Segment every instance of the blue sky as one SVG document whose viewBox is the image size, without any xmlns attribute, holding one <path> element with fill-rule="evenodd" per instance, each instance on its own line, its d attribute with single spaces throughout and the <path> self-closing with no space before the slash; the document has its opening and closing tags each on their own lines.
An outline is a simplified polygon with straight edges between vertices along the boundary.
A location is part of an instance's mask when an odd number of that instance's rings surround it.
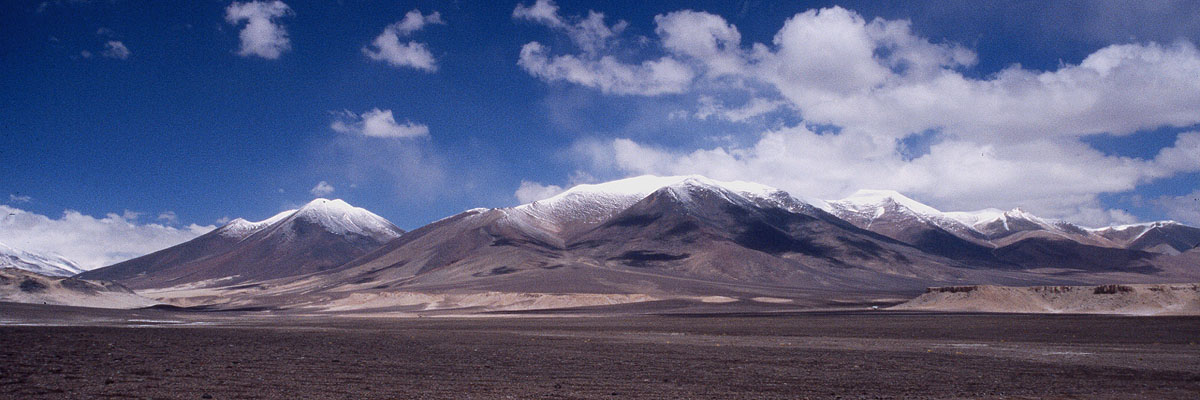
<svg viewBox="0 0 1200 400">
<path fill-rule="evenodd" d="M 701 173 L 720 179 L 755 180 L 813 197 L 835 198 L 865 187 L 896 189 L 946 210 L 1022 206 L 1043 215 L 1094 225 L 1166 218 L 1200 222 L 1195 198 L 1200 174 L 1188 133 L 1200 130 L 1195 46 L 1200 42 L 1200 5 L 1194 2 L 1012 2 L 1001 6 L 959 2 L 614 2 L 286 1 L 257 8 L 228 1 L 161 2 L 68 0 L 3 2 L 0 10 L 0 191 L 9 207 L 58 219 L 67 209 L 100 219 L 111 213 L 179 229 L 217 224 L 226 217 L 261 219 L 314 198 L 314 192 L 365 207 L 409 230 L 467 208 L 511 206 L 576 184 L 646 173 Z M 413 46 L 389 62 L 375 42 L 386 34 Z M 915 104 L 920 93 L 941 98 L 964 96 L 890 115 L 895 101 Z M 855 35 L 866 35 L 867 59 L 853 52 Z M 394 123 L 371 128 L 368 120 L 390 111 Z M 1095 77 L 1095 65 L 1115 62 L 1112 74 Z M 939 84 L 938 76 L 965 83 L 962 90 Z M 248 45 L 243 30 L 267 28 Z M 659 62 L 674 69 L 652 73 L 642 67 Z M 711 33 L 714 52 L 695 50 Z M 1063 98 L 1040 106 L 1024 106 L 1046 97 Z M 976 152 L 986 159 L 954 161 Z M 415 53 L 433 64 L 414 65 Z M 415 9 L 414 25 L 400 26 Z M 589 12 L 604 14 L 589 24 Z"/>
</svg>

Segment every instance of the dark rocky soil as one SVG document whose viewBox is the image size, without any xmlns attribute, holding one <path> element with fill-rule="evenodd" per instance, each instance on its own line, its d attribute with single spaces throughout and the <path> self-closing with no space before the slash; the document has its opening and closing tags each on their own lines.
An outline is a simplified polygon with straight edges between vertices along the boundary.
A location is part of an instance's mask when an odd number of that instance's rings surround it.
<svg viewBox="0 0 1200 400">
<path fill-rule="evenodd" d="M 949 314 L 872 312 L 721 316 L 705 315 L 611 317 L 517 317 L 382 319 L 211 316 L 193 313 L 141 312 L 121 321 L 120 312 L 106 311 L 99 326 L 12 326 L 37 321 L 36 311 L 0 307 L 0 383 L 0 397 L 17 399 L 56 398 L 253 398 L 276 399 L 337 398 L 1150 398 L 1200 398 L 1200 318 Z M 77 324 L 96 325 L 95 321 L 79 317 Z M 213 325 L 186 325 L 200 321 Z"/>
</svg>

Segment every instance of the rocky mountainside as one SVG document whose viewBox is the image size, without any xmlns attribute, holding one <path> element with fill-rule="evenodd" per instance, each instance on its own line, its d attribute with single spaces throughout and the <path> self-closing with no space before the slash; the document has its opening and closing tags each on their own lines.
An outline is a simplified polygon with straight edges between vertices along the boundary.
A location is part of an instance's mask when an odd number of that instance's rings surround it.
<svg viewBox="0 0 1200 400">
<path fill-rule="evenodd" d="M 320 200 L 260 222 L 237 220 L 190 242 L 80 276 L 112 279 L 180 305 L 221 303 L 227 306 L 267 306 L 323 311 L 394 311 L 446 307 L 452 298 L 463 307 L 513 307 L 516 303 L 576 305 L 652 299 L 771 299 L 819 304 L 913 296 L 928 286 L 983 284 L 1018 285 L 1063 285 L 1194 281 L 1200 279 L 1200 254 L 1190 227 L 1164 224 L 1094 230 L 1040 218 L 1019 210 L 946 214 L 895 192 L 862 191 L 846 199 L 831 202 L 799 198 L 769 186 L 745 182 L 724 182 L 697 176 L 660 177 L 646 176 L 572 188 L 548 199 L 509 208 L 470 210 L 404 233 L 380 217 L 337 200 Z"/>
<path fill-rule="evenodd" d="M 237 219 L 211 232 L 176 246 L 110 266 L 82 273 L 80 278 L 116 280 L 136 289 L 191 285 L 227 285 L 301 275 L 335 268 L 399 237 L 404 232 L 385 219 L 363 209 L 352 206 L 340 200 L 317 199 L 296 210 L 289 210 L 257 223 Z"/>
</svg>

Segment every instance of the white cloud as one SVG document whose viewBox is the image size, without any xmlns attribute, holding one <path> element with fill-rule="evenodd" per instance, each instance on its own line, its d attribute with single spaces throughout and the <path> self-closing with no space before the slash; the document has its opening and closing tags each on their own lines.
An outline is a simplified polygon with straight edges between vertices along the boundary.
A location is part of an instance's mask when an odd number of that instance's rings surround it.
<svg viewBox="0 0 1200 400">
<path fill-rule="evenodd" d="M 80 52 L 80 56 L 86 59 L 90 58 L 92 55 L 91 51 L 83 50 Z"/>
<path fill-rule="evenodd" d="M 519 19 L 523 19 L 539 23 L 554 28 L 561 28 L 567 25 L 558 14 L 558 6 L 551 0 L 537 0 L 533 5 L 529 6 L 518 4 L 513 11 L 513 18 Z"/>
<path fill-rule="evenodd" d="M 440 24 L 444 25 L 445 23 L 441 18 L 439 12 L 435 11 L 428 15 L 423 15 L 419 10 L 415 9 L 408 12 L 402 20 L 393 25 L 397 33 L 402 36 L 406 36 L 422 29 L 428 25 L 435 24 Z"/>
<path fill-rule="evenodd" d="M 231 218 L 227 216 L 222 216 L 224 217 L 219 218 L 214 222 L 219 225 L 224 225 L 231 221 L 232 220 Z"/>
<path fill-rule="evenodd" d="M 193 224 L 181 229 L 154 223 L 142 223 L 138 221 L 139 213 L 126 212 L 122 215 L 111 213 L 99 218 L 90 216 L 71 210 L 65 211 L 61 217 L 53 218 L 0 204 L 0 241 L 12 247 L 35 252 L 58 253 L 76 262 L 85 269 L 93 269 L 119 262 L 181 243 L 212 230 L 214 226 L 201 226 Z"/>
<path fill-rule="evenodd" d="M 325 197 L 331 194 L 335 191 L 335 188 L 330 184 L 325 181 L 321 181 L 313 187 L 310 191 L 311 194 L 316 197 Z"/>
<path fill-rule="evenodd" d="M 699 60 L 707 68 L 707 73 L 716 76 L 738 74 L 747 67 L 740 46 L 741 36 L 737 29 L 719 16 L 707 13 L 686 10 L 655 16 L 655 22 L 657 26 L 655 32 L 661 38 L 663 48 L 676 55 Z"/>
<path fill-rule="evenodd" d="M 700 107 L 694 114 L 695 118 L 704 120 L 711 119 L 720 119 L 735 122 L 742 122 L 774 111 L 786 106 L 786 102 L 778 100 L 770 100 L 762 98 L 756 98 L 752 99 L 741 107 L 729 108 L 720 101 L 711 96 L 700 96 L 698 100 Z"/>
<path fill-rule="evenodd" d="M 375 108 L 358 115 L 348 110 L 336 113 L 336 117 L 330 128 L 337 132 L 383 138 L 406 138 L 428 136 L 429 130 L 426 125 L 406 121 L 402 124 L 397 123 L 391 110 L 382 110 Z"/>
<path fill-rule="evenodd" d="M 558 31 L 565 33 L 579 49 L 588 54 L 593 54 L 610 46 L 613 39 L 623 31 L 629 24 L 625 21 L 618 21 L 609 27 L 604 21 L 605 17 L 603 13 L 590 11 L 586 18 L 575 17 L 571 18 L 563 17 L 558 14 L 558 7 L 553 0 L 537 0 L 533 6 L 525 6 L 519 3 L 514 10 L 512 17 L 519 20 L 525 20 L 544 25 Z"/>
<path fill-rule="evenodd" d="M 563 81 L 598 89 L 606 93 L 626 95 L 654 95 L 680 93 L 686 90 L 693 77 L 693 73 L 684 65 L 667 57 L 652 61 L 646 61 L 639 64 L 625 64 L 610 56 L 604 56 L 597 59 L 587 59 L 571 55 L 547 56 L 548 48 L 537 42 L 530 42 L 522 47 L 518 64 L 532 75 L 548 82 Z"/>
<path fill-rule="evenodd" d="M 1179 196 L 1163 196 L 1153 201 L 1155 205 L 1164 210 L 1169 217 L 1178 221 L 1195 226 L 1200 226 L 1200 188 L 1190 193 Z"/>
<path fill-rule="evenodd" d="M 520 203 L 525 204 L 555 196 L 565 190 L 561 187 L 556 185 L 543 185 L 539 183 L 522 180 L 519 187 L 514 194 Z"/>
<path fill-rule="evenodd" d="M 911 160 L 904 159 L 895 149 L 895 141 L 866 135 L 817 133 L 803 127 L 792 127 L 765 133 L 756 143 L 747 147 L 730 146 L 688 151 L 665 150 L 624 139 L 578 145 L 576 149 L 594 170 L 626 175 L 649 174 L 670 175 L 701 174 L 718 179 L 755 181 L 775 186 L 797 195 L 829 199 L 841 198 L 857 189 L 873 188 L 898 190 L 946 211 L 1021 207 L 1048 217 L 1063 218 L 1091 226 L 1130 222 L 1129 215 L 1103 210 L 1095 194 L 1129 191 L 1139 184 L 1171 174 L 1163 165 L 1173 163 L 1177 154 L 1184 154 L 1192 136 L 1182 135 L 1176 147 L 1166 149 L 1153 161 L 1107 156 L 1078 142 L 1037 140 L 1016 144 L 981 144 L 958 140 L 946 140 L 931 146 L 929 153 Z M 1193 170 L 1200 169 L 1199 163 L 1190 165 Z"/>
<path fill-rule="evenodd" d="M 406 14 L 404 19 L 386 27 L 382 33 L 374 39 L 371 45 L 365 47 L 361 50 L 368 58 L 379 61 L 383 61 L 394 67 L 410 67 L 428 72 L 433 72 L 437 70 L 436 60 L 425 43 L 410 41 L 402 44 L 400 39 L 420 30 L 430 24 L 445 24 L 437 11 L 423 17 L 420 11 L 414 9 Z"/>
<path fill-rule="evenodd" d="M 173 225 L 178 222 L 178 218 L 177 214 L 173 211 L 163 211 L 157 216 L 157 220 L 161 222 L 169 225 Z"/>
<path fill-rule="evenodd" d="M 101 53 L 103 56 L 116 59 L 127 59 L 131 54 L 130 50 L 120 41 L 110 40 L 105 44 L 105 48 Z"/>
<path fill-rule="evenodd" d="M 896 189 L 947 210 L 1021 206 L 1042 214 L 1094 225 L 1131 220 L 1129 214 L 1101 208 L 1097 194 L 1127 192 L 1146 182 L 1200 169 L 1200 133 L 1186 133 L 1151 161 L 1105 155 L 1079 140 L 1093 134 L 1131 135 L 1144 129 L 1200 124 L 1200 51 L 1189 42 L 1112 45 L 1098 49 L 1078 64 L 1064 64 L 1051 71 L 1029 70 L 1017 64 L 982 79 L 965 73 L 977 62 L 974 52 L 952 43 L 938 43 L 917 35 L 908 20 L 865 19 L 853 11 L 836 7 L 799 13 L 788 19 L 769 44 L 742 44 L 737 28 L 717 15 L 685 10 L 655 17 L 656 33 L 666 55 L 642 62 L 678 66 L 679 80 L 626 72 L 639 64 L 617 62 L 614 56 L 628 52 L 609 47 L 551 58 L 537 41 L 522 48 L 522 68 L 545 81 L 565 81 L 615 94 L 650 95 L 685 92 L 699 96 L 694 118 L 742 121 L 780 109 L 792 110 L 805 125 L 772 130 L 752 138 L 757 143 L 700 149 L 670 149 L 625 139 L 587 142 L 575 146 L 588 167 L 599 174 L 705 174 L 715 178 L 760 181 L 803 195 L 836 199 L 859 188 Z M 533 6 L 522 13 L 549 26 L 569 25 L 553 8 Z M 907 153 L 903 139 L 923 134 L 934 135 L 927 152 Z M 732 89 L 751 99 L 735 107 L 710 94 Z M 828 132 L 813 133 L 805 126 L 829 126 Z"/>
<path fill-rule="evenodd" d="M 246 22 L 239 34 L 241 44 L 238 54 L 245 56 L 256 56 L 268 59 L 276 59 L 284 52 L 290 50 L 290 42 L 286 28 L 277 20 L 294 12 L 282 1 L 255 1 L 243 3 L 235 2 L 229 5 L 226 9 L 225 19 L 230 24 L 237 25 Z"/>
<path fill-rule="evenodd" d="M 9 203 L 28 203 L 32 201 L 32 197 L 27 195 L 9 194 Z"/>
<path fill-rule="evenodd" d="M 551 0 L 538 0 L 533 6 L 518 5 L 513 12 L 513 18 L 535 22 L 565 33 L 582 53 L 551 56 L 549 47 L 535 41 L 525 44 L 521 49 L 518 65 L 534 76 L 548 82 L 564 81 L 601 90 L 605 93 L 628 95 L 657 95 L 684 92 L 695 75 L 690 68 L 676 60 L 668 57 L 636 63 L 626 63 L 611 55 L 602 53 L 613 44 L 614 39 L 629 25 L 623 20 L 609 26 L 604 21 L 604 14 L 592 10 L 586 18 L 566 18 L 558 15 L 558 6 Z"/>
</svg>

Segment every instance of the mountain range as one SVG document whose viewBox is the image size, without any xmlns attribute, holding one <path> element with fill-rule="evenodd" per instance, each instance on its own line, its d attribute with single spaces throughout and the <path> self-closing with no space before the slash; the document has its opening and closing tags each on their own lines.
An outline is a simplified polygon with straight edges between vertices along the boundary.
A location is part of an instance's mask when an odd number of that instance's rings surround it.
<svg viewBox="0 0 1200 400">
<path fill-rule="evenodd" d="M 180 305 L 261 306 L 313 311 L 350 310 L 397 311 L 443 307 L 481 307 L 565 296 L 612 302 L 652 299 L 778 299 L 804 305 L 912 296 L 928 286 L 972 284 L 1049 285 L 1193 281 L 1200 275 L 1200 229 L 1168 221 L 1094 229 L 1043 219 L 1023 211 L 942 212 L 892 191 L 861 191 L 839 201 L 808 200 L 768 186 L 746 182 L 723 182 L 699 176 L 658 177 L 644 176 L 592 185 L 579 185 L 550 198 L 511 208 L 471 209 L 406 233 L 379 216 L 341 201 L 320 199 L 257 223 L 239 219 L 188 242 L 121 263 L 79 274 L 78 278 L 116 281 L 150 297 Z"/>
<path fill-rule="evenodd" d="M 72 261 L 58 254 L 41 254 L 14 248 L 0 242 L 0 268 L 10 268 L 28 271 L 47 276 L 59 277 L 72 276 L 85 270 Z"/>
</svg>

